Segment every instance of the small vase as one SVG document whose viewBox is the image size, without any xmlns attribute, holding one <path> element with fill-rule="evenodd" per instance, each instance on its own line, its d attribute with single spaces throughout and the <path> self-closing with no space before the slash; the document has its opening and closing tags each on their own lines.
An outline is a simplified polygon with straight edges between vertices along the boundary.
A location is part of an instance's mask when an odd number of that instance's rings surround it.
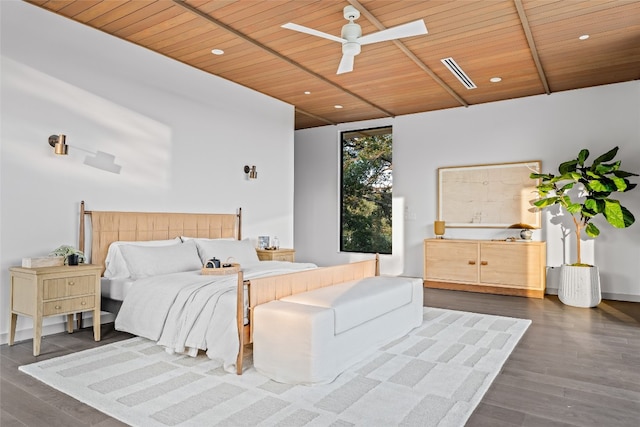
<svg viewBox="0 0 640 427">
<path fill-rule="evenodd" d="M 521 229 L 520 235 L 521 239 L 526 240 L 531 240 L 533 232 L 529 229 L 523 229 L 522 231 Z"/>
<path fill-rule="evenodd" d="M 77 266 L 79 262 L 79 255 L 77 254 L 71 254 L 67 256 L 67 262 L 69 266 Z"/>
</svg>

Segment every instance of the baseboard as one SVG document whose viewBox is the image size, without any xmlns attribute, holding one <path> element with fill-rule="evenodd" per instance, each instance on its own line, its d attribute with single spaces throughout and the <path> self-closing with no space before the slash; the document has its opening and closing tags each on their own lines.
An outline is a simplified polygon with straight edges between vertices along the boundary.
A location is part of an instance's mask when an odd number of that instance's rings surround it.
<svg viewBox="0 0 640 427">
<path fill-rule="evenodd" d="M 614 293 L 606 292 L 602 292 L 602 300 L 611 300 L 629 302 L 640 302 L 640 295 L 626 294 Z M 545 293 L 548 295 L 558 295 L 558 288 L 547 288 Z"/>
<path fill-rule="evenodd" d="M 602 299 L 605 300 L 612 300 L 630 302 L 640 302 L 640 295 L 626 294 L 613 293 L 609 293 L 603 292 L 602 295 Z"/>
<path fill-rule="evenodd" d="M 66 331 L 66 317 L 60 317 L 61 321 L 58 323 L 54 323 L 43 325 L 42 332 L 42 337 L 59 333 Z M 16 330 L 15 338 L 15 342 L 18 342 L 33 339 L 33 328 L 24 328 L 26 329 Z M 115 319 L 115 315 L 110 313 L 103 312 L 100 317 L 101 324 L 112 323 Z M 83 328 L 92 326 L 92 317 L 89 313 L 85 313 L 82 320 L 82 326 Z M 9 332 L 0 334 L 0 345 L 8 344 Z"/>
</svg>

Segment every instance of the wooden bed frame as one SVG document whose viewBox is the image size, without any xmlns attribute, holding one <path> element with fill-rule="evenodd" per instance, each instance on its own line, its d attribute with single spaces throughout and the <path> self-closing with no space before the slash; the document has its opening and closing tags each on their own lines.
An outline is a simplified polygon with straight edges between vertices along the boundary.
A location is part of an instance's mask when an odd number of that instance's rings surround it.
<svg viewBox="0 0 640 427">
<path fill-rule="evenodd" d="M 110 243 L 118 241 L 133 241 L 166 240 L 181 236 L 205 238 L 234 238 L 241 241 L 241 207 L 236 214 L 215 214 L 100 211 L 86 210 L 84 201 L 80 202 L 80 214 L 79 249 L 84 252 L 86 235 L 85 224 L 86 217 L 90 217 L 91 231 L 91 263 L 105 268 L 105 261 Z M 237 300 L 237 323 L 240 342 L 236 365 L 238 374 L 242 374 L 242 364 L 245 345 L 252 343 L 253 310 L 258 305 L 287 296 L 352 280 L 379 275 L 379 260 L 376 254 L 375 259 L 334 266 L 294 272 L 281 275 L 244 280 L 242 270 L 238 273 Z M 249 299 L 249 322 L 244 326 L 244 293 L 245 285 L 248 289 Z M 104 300 L 104 306 L 119 308 L 114 300 Z"/>
</svg>

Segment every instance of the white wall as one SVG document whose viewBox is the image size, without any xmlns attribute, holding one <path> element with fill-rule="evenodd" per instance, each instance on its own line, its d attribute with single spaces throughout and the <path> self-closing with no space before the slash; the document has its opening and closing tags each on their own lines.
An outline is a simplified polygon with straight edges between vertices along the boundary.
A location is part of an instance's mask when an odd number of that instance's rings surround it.
<svg viewBox="0 0 640 427">
<path fill-rule="evenodd" d="M 258 235 L 277 235 L 283 247 L 293 246 L 293 170 L 294 112 L 292 106 L 192 68 L 23 2 L 1 1 L 0 5 L 1 23 L 1 89 L 0 256 L 0 340 L 6 342 L 8 327 L 9 266 L 20 265 L 22 257 L 42 256 L 62 244 L 78 245 L 79 201 L 85 200 L 88 209 L 145 211 L 234 213 L 241 206 L 243 210 L 243 236 L 255 240 Z M 116 163 L 123 167 L 119 175 L 84 165 L 85 155 L 99 150 L 115 155 Z M 49 135 L 65 133 L 70 147 L 68 156 L 55 156 L 47 142 Z M 19 317 L 18 338 L 31 338 L 31 319 Z M 45 318 L 46 333 L 62 330 L 62 317 Z M 243 171 L 244 164 L 258 166 L 258 180 L 248 181 Z"/>
<path fill-rule="evenodd" d="M 541 160 L 543 172 L 556 172 L 559 162 L 575 158 L 582 147 L 590 150 L 592 159 L 616 146 L 620 147 L 619 156 L 624 170 L 640 173 L 640 81 L 625 83 L 473 106 L 365 122 L 323 127 L 297 131 L 295 135 L 295 243 L 298 259 L 333 264 L 363 257 L 339 252 L 339 133 L 346 130 L 393 124 L 394 149 L 394 255 L 383 257 L 382 268 L 383 274 L 401 274 L 419 277 L 423 275 L 423 238 L 433 237 L 432 225 L 437 212 L 437 167 L 536 160 Z M 617 230 L 599 220 L 596 224 L 603 230 L 601 236 L 583 246 L 583 261 L 597 264 L 601 272 L 603 295 L 608 298 L 640 301 L 640 188 L 620 195 L 620 200 L 637 218 L 636 223 L 626 230 Z M 547 266 L 558 266 L 564 262 L 575 262 L 572 241 L 563 245 L 559 226 L 550 224 L 549 217 L 545 212 L 543 231 L 534 231 L 534 239 L 548 241 Z M 512 230 L 484 229 L 447 229 L 446 237 L 469 238 L 504 238 L 514 234 Z M 547 283 L 553 293 L 554 282 Z"/>
</svg>

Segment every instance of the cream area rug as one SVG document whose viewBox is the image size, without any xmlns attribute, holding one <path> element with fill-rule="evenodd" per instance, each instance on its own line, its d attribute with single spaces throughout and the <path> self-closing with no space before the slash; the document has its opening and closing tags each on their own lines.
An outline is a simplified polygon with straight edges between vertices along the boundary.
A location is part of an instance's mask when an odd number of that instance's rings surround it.
<svg viewBox="0 0 640 427">
<path fill-rule="evenodd" d="M 204 354 L 195 358 L 169 354 L 147 339 L 135 338 L 21 367 L 21 371 L 123 422 L 133 426 L 386 426 L 463 426 L 532 321 L 425 307 L 423 324 L 409 334 L 368 355 L 329 384 L 318 386 L 299 386 L 276 383 L 256 372 L 248 356 L 244 374 L 239 376 L 225 372 Z"/>
</svg>

